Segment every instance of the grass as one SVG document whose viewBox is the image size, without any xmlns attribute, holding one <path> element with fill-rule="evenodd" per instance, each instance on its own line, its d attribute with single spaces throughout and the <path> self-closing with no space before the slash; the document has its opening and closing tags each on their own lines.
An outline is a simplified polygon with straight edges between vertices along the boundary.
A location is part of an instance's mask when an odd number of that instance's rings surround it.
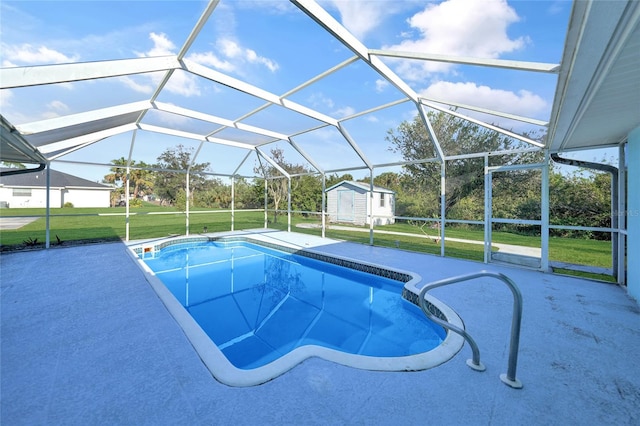
<svg viewBox="0 0 640 426">
<path fill-rule="evenodd" d="M 125 212 L 125 208 L 95 209 L 71 208 L 52 209 L 50 220 L 50 238 L 53 245 L 57 243 L 56 235 L 62 242 L 101 240 L 118 240 L 126 238 L 126 217 L 112 214 Z M 141 239 L 167 236 L 173 234 L 186 234 L 186 217 L 184 213 L 171 208 L 147 205 L 132 211 L 129 222 L 130 239 Z M 46 218 L 40 217 L 35 221 L 15 230 L 0 230 L 0 246 L 21 246 L 26 241 L 37 241 L 40 245 L 44 244 L 46 237 Z M 202 213 L 192 212 L 189 219 L 189 233 L 201 233 L 206 225 L 208 232 L 230 231 L 231 212 L 222 211 L 214 213 Z M 235 212 L 234 229 L 250 229 L 264 226 L 263 212 Z M 1 209 L 0 217 L 13 216 L 30 217 L 44 215 L 44 209 Z"/>
<path fill-rule="evenodd" d="M 62 243 L 72 241 L 108 241 L 124 239 L 126 235 L 126 218 L 113 213 L 125 214 L 125 207 L 110 208 L 65 208 L 51 209 L 50 224 L 51 244 L 58 244 L 58 237 Z M 176 234 L 186 234 L 186 215 L 177 209 L 145 203 L 142 207 L 131 210 L 129 238 L 133 240 L 160 237 Z M 601 267 L 611 267 L 611 243 L 607 241 L 551 237 L 549 243 L 549 259 L 555 261 Z M 438 230 L 426 226 L 422 229 L 407 223 L 398 223 L 374 229 L 374 245 L 440 255 L 440 244 L 431 239 L 422 238 L 425 233 L 433 237 L 438 237 Z M 12 216 L 39 217 L 37 220 L 18 229 L 0 231 L 0 245 L 3 249 L 28 246 L 40 246 L 44 245 L 46 222 L 44 209 L 0 209 L 0 217 Z M 231 231 L 231 213 L 227 211 L 211 212 L 193 208 L 189 220 L 189 232 L 193 234 L 202 233 L 206 226 L 207 232 Z M 484 257 L 482 245 L 459 242 L 445 241 L 445 255 L 453 257 L 481 261 Z M 492 242 L 530 247 L 540 247 L 540 238 L 505 232 L 492 232 Z M 264 228 L 264 212 L 234 212 L 234 230 Z M 326 229 L 326 237 L 369 245 L 369 232 Z M 478 241 L 484 241 L 484 231 L 473 227 L 453 227 L 447 226 L 446 237 Z M 295 227 L 299 224 L 320 224 L 318 216 L 305 216 L 292 215 L 292 227 L 297 232 L 321 235 L 321 229 Z M 268 227 L 276 229 L 287 230 L 287 215 L 280 215 L 277 222 L 273 223 L 273 214 L 270 213 Z M 606 279 L 610 277 L 572 271 L 564 272 L 589 278 Z M 401 232 L 411 235 L 391 235 L 375 232 L 377 230 Z"/>
</svg>

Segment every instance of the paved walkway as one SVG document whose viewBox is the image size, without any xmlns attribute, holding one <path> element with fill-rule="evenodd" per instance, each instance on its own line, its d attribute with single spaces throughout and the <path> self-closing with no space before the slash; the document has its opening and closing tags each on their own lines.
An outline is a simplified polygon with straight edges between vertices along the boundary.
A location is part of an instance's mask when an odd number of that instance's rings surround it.
<svg viewBox="0 0 640 426">
<path fill-rule="evenodd" d="M 55 424 L 60 425 L 108 424 L 113 425 L 217 424 L 250 425 L 464 425 L 640 425 L 640 371 L 636 360 L 640 350 L 640 309 L 621 287 L 539 272 L 343 242 L 294 233 L 274 232 L 270 236 L 324 252 L 415 271 L 428 281 L 484 269 L 507 274 L 518 284 L 525 300 L 517 375 L 525 387 L 514 391 L 499 380 L 507 365 L 512 294 L 498 282 L 484 279 L 436 289 L 432 294 L 451 306 L 464 320 L 467 330 L 479 345 L 486 372 L 474 372 L 464 363 L 472 354 L 467 344 L 451 361 L 430 370 L 415 372 L 378 372 L 353 369 L 316 358 L 309 359 L 278 378 L 256 387 L 234 388 L 220 384 L 210 374 L 183 333 L 121 243 L 11 253 L 0 256 L 2 358 L 1 363 L 1 425 Z"/>
<path fill-rule="evenodd" d="M 541 249 L 539 248 L 514 245 L 493 242 L 491 246 L 498 248 L 499 251 L 518 255 L 541 258 Z M 440 238 L 435 236 L 398 232 L 399 231 L 388 231 L 377 229 L 373 232 L 380 234 L 406 236 L 425 239 L 437 242 L 439 242 Z M 327 229 L 361 232 L 369 233 L 369 229 L 337 225 L 329 225 Z M 483 241 L 464 239 L 445 237 L 445 241 L 465 243 L 469 244 L 484 245 Z M 316 228 L 320 226 L 313 224 L 303 224 L 305 223 L 296 225 L 297 227 L 306 228 Z"/>
<path fill-rule="evenodd" d="M 39 219 L 38 217 L 27 217 L 23 218 L 11 217 L 0 217 L 0 230 L 11 230 L 18 229 L 26 225 Z"/>
</svg>

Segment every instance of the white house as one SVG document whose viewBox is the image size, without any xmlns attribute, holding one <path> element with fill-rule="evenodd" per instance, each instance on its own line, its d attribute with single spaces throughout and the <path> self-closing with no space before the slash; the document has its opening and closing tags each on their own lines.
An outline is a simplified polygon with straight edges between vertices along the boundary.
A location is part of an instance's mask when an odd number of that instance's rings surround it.
<svg viewBox="0 0 640 426">
<path fill-rule="evenodd" d="M 395 207 L 395 192 L 385 188 L 374 186 L 372 192 L 369 184 L 351 181 L 343 181 L 333 186 L 326 189 L 327 197 L 327 212 L 330 222 L 341 222 L 359 225 L 370 224 L 370 216 L 373 216 L 374 225 L 384 225 L 394 223 Z"/>
<path fill-rule="evenodd" d="M 74 207 L 110 207 L 110 195 L 112 187 L 54 170 L 50 170 L 50 208 L 60 208 L 66 203 L 72 203 Z M 11 208 L 41 208 L 46 207 L 46 171 L 0 176 L 0 206 Z"/>
</svg>

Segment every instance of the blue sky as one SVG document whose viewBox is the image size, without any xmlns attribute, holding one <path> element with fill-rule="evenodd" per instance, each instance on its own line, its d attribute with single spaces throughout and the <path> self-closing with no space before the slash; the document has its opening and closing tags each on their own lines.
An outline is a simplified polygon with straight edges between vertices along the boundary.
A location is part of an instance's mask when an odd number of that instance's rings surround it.
<svg viewBox="0 0 640 426">
<path fill-rule="evenodd" d="M 571 8 L 571 1 L 502 1 L 498 0 L 386 1 L 320 1 L 322 6 L 370 49 L 409 50 L 452 55 L 552 63 L 559 63 Z M 207 4 L 199 1 L 73 1 L 5 1 L 1 3 L 0 63 L 4 67 L 87 61 L 96 61 L 177 54 Z M 351 57 L 352 53 L 288 1 L 221 1 L 185 58 L 280 95 Z M 385 58 L 384 62 L 420 94 L 545 120 L 549 119 L 556 82 L 555 75 Z M 150 98 L 161 78 L 162 73 L 1 91 L 1 113 L 16 125 Z M 295 94 L 289 99 L 338 119 L 403 97 L 364 63 L 358 62 Z M 265 102 L 181 71 L 176 72 L 158 100 L 234 120 Z M 411 120 L 416 111 L 409 102 L 345 122 L 346 128 L 374 164 L 401 160 L 387 149 L 386 133 L 404 120 Z M 333 129 L 325 128 L 295 139 L 325 170 L 360 165 L 357 157 Z M 103 163 L 128 154 L 133 135 L 129 133 L 111 137 L 60 159 Z M 289 134 L 314 125 L 314 120 L 270 107 L 245 122 Z M 137 132 L 133 160 L 152 163 L 163 150 L 179 143 L 197 148 L 198 142 L 146 132 Z M 210 162 L 212 171 L 231 173 L 247 151 L 208 145 L 197 159 Z M 210 131 L 218 126 L 156 112 L 148 114 L 146 122 L 200 133 Z M 109 169 L 54 164 L 54 168 L 98 181 Z M 291 163 L 304 163 L 303 159 L 284 143 L 278 143 Z M 514 130 L 525 130 L 519 122 L 503 122 L 495 118 L 491 120 Z M 234 138 L 247 137 L 227 130 L 219 135 Z M 241 171 L 249 173 L 255 164 L 251 159 Z"/>
</svg>

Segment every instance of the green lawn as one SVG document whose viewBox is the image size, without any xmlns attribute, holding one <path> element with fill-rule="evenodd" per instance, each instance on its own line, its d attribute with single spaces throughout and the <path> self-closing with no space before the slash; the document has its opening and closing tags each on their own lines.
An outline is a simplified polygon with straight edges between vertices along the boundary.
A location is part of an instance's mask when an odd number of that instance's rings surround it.
<svg viewBox="0 0 640 426">
<path fill-rule="evenodd" d="M 124 213 L 126 208 L 93 209 L 73 208 L 51 209 L 50 224 L 50 237 L 52 244 L 57 244 L 58 238 L 63 241 L 96 240 L 115 240 L 124 239 L 126 235 L 126 217 L 114 215 L 116 213 Z M 186 233 L 186 215 L 171 208 L 150 205 L 132 210 L 129 225 L 131 239 L 153 238 Z M 22 245 L 26 242 L 36 241 L 40 244 L 45 242 L 46 218 L 40 217 L 35 221 L 15 230 L 4 230 L 0 232 L 0 245 L 5 246 Z M 206 225 L 208 232 L 227 231 L 231 229 L 231 213 L 225 211 L 213 213 L 199 213 L 192 211 L 189 220 L 190 233 L 202 233 Z M 235 212 L 234 229 L 250 229 L 264 226 L 263 212 Z M 0 209 L 0 216 L 40 216 L 44 214 L 44 209 Z"/>
<path fill-rule="evenodd" d="M 104 209 L 68 208 L 52 209 L 50 219 L 51 243 L 55 245 L 59 241 L 98 240 L 117 240 L 125 238 L 126 217 L 112 214 L 126 212 L 124 207 Z M 130 226 L 130 240 L 186 234 L 186 214 L 169 207 L 162 207 L 146 203 L 143 207 L 131 209 Z M 602 267 L 611 267 L 611 242 L 605 241 L 551 237 L 549 246 L 550 260 L 563 262 Z M 417 237 L 426 234 L 434 237 L 438 236 L 438 229 L 422 228 L 405 223 L 376 227 L 374 231 L 393 231 L 417 235 L 392 235 L 374 232 L 374 245 L 435 254 L 440 254 L 440 244 L 428 239 Z M 0 246 L 42 245 L 45 240 L 45 217 L 39 217 L 37 220 L 16 230 L 0 231 Z M 193 209 L 189 221 L 189 229 L 192 234 L 203 232 L 206 226 L 208 233 L 231 230 L 231 213 L 227 211 L 198 213 L 201 209 Z M 483 245 L 446 241 L 445 254 L 452 257 L 483 261 Z M 540 247 L 540 238 L 504 232 L 492 232 L 493 242 L 531 247 Z M 235 212 L 234 229 L 264 228 L 264 212 Z M 369 232 L 363 232 L 327 229 L 327 237 L 365 244 L 369 244 Z M 484 239 L 484 231 L 477 229 L 446 227 L 446 237 L 480 241 Z M 318 216 L 305 217 L 292 215 L 292 230 L 321 236 L 320 228 L 300 228 L 295 225 L 305 223 L 320 224 Z M 44 209 L 0 209 L 0 216 L 41 216 L 45 214 Z M 269 228 L 287 230 L 287 215 L 279 215 L 277 223 L 273 223 L 273 213 L 269 213 Z"/>
</svg>

